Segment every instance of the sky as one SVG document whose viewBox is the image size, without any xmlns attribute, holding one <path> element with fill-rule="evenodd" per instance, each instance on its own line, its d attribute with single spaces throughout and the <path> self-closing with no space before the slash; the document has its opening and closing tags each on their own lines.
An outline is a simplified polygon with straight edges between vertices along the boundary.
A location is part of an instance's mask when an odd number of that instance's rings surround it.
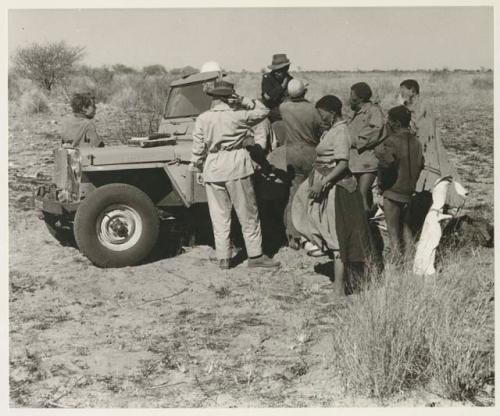
<svg viewBox="0 0 500 416">
<path fill-rule="evenodd" d="M 188 65 L 200 67 L 204 61 L 214 60 L 220 62 L 224 69 L 258 71 L 270 64 L 273 53 L 287 53 L 292 63 L 292 69 L 314 70 L 431 69 L 450 68 L 477 69 L 481 67 L 493 68 L 493 9 L 489 7 L 314 8 L 284 8 L 164 9 L 10 10 L 8 16 L 8 36 L 9 56 L 16 48 L 31 44 L 64 40 L 71 46 L 85 46 L 84 63 L 94 66 L 109 65 L 120 63 L 138 68 L 152 64 L 163 64 L 167 69 Z"/>
</svg>

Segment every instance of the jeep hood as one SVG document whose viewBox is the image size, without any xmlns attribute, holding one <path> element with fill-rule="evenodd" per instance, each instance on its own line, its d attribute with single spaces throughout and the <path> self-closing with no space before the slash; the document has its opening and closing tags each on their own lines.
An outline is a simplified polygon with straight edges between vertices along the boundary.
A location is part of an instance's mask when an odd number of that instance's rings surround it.
<svg viewBox="0 0 500 416">
<path fill-rule="evenodd" d="M 143 148 L 136 146 L 121 145 L 98 148 L 80 148 L 81 163 L 82 167 L 89 166 L 118 165 L 128 164 L 133 169 L 135 164 L 154 163 L 165 163 L 173 161 L 178 161 L 189 162 L 191 157 L 192 141 L 178 141 L 177 144 L 160 146 L 148 148 Z"/>
</svg>

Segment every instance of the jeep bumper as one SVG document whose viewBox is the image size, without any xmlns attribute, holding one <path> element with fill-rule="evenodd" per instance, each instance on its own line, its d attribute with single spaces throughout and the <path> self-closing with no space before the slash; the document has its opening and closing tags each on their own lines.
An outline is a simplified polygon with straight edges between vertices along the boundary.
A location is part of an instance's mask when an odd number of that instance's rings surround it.
<svg viewBox="0 0 500 416">
<path fill-rule="evenodd" d="M 77 210 L 79 203 L 77 202 L 61 202 L 57 200 L 55 194 L 52 190 L 48 191 L 46 186 L 40 186 L 34 191 L 33 196 L 33 202 L 35 210 L 39 213 L 48 213 L 56 215 L 65 215 L 73 213 Z"/>
</svg>

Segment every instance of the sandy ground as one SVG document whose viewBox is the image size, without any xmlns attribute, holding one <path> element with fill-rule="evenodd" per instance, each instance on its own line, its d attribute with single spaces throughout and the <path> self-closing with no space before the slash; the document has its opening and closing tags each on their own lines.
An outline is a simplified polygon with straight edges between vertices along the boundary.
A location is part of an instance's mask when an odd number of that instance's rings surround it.
<svg viewBox="0 0 500 416">
<path fill-rule="evenodd" d="M 57 145 L 57 132 L 65 111 L 62 106 L 55 106 L 51 115 L 23 119 L 11 110 L 9 146 L 10 374 L 11 406 L 18 407 L 307 407 L 330 406 L 446 406 L 463 405 L 442 399 L 430 391 L 408 392 L 385 403 L 349 396 L 334 371 L 332 344 L 335 312 L 345 305 L 333 298 L 329 277 L 313 271 L 317 260 L 284 248 L 277 254 L 284 266 L 280 271 L 249 270 L 244 262 L 230 271 L 222 271 L 208 259 L 213 250 L 207 246 L 187 247 L 180 255 L 169 257 L 164 255 L 149 263 L 133 268 L 97 269 L 74 247 L 61 245 L 51 237 L 33 210 L 30 197 L 32 189 L 50 178 L 52 166 L 51 149 Z M 480 143 L 473 153 L 469 148 L 464 152 L 451 151 L 475 200 L 467 208 L 491 220 L 493 203 L 492 152 L 493 134 L 487 143 Z M 105 107 L 98 109 L 98 126 L 103 132 L 108 117 L 113 117 Z M 463 125 L 444 125 L 445 138 L 456 137 Z M 468 168 L 479 157 L 482 161 L 481 168 L 469 174 Z M 493 251 L 485 249 L 485 258 L 492 263 Z"/>
</svg>

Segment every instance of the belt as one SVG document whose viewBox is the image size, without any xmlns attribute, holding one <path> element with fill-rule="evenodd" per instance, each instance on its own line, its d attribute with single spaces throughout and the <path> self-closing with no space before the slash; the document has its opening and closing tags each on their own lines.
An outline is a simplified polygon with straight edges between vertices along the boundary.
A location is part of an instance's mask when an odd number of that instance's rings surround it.
<svg viewBox="0 0 500 416">
<path fill-rule="evenodd" d="M 243 149 L 243 147 L 236 147 L 232 148 L 215 148 L 209 151 L 209 153 L 213 153 L 211 154 L 222 152 L 228 152 Z"/>
</svg>

